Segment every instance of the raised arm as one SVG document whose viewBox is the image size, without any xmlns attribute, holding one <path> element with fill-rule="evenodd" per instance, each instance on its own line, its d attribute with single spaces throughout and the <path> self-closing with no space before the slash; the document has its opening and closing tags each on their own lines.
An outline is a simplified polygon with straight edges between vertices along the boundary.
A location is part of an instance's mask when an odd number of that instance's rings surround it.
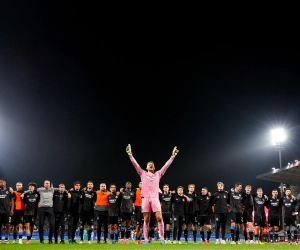
<svg viewBox="0 0 300 250">
<path fill-rule="evenodd" d="M 143 171 L 143 170 L 140 166 L 135 159 L 132 154 L 131 146 L 129 143 L 127 147 L 126 146 L 126 151 L 130 159 L 136 170 L 139 175 L 141 175 Z"/>
<path fill-rule="evenodd" d="M 168 168 L 171 164 L 178 153 L 179 151 L 176 146 L 175 146 L 172 152 L 172 154 L 170 158 L 165 164 L 158 172 L 160 172 L 161 176 L 164 175 L 164 174 Z"/>
</svg>

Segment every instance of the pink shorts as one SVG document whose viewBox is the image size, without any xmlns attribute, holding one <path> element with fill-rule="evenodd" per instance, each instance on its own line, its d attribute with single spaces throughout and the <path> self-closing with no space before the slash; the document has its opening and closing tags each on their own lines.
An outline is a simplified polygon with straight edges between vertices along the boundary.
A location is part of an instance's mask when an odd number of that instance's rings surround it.
<svg viewBox="0 0 300 250">
<path fill-rule="evenodd" d="M 161 205 L 159 199 L 160 198 L 142 198 L 142 213 L 147 212 L 156 212 L 161 211 Z"/>
</svg>

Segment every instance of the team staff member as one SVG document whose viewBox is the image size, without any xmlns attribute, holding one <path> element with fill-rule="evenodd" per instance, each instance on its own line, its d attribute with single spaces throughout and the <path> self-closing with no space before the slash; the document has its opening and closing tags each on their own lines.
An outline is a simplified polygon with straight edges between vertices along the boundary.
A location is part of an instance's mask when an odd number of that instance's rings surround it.
<svg viewBox="0 0 300 250">
<path fill-rule="evenodd" d="M 17 231 L 19 234 L 19 244 L 23 244 L 22 241 L 23 231 L 24 215 L 25 205 L 21 197 L 21 196 L 24 192 L 23 190 L 23 186 L 21 182 L 17 182 L 16 185 L 16 191 L 13 192 L 14 198 L 14 213 L 12 217 L 12 221 L 11 224 L 13 227 L 13 239 L 14 239 L 13 243 L 16 243 L 17 235 Z"/>
<path fill-rule="evenodd" d="M 97 196 L 97 199 L 95 205 L 95 210 L 97 218 L 97 243 L 100 244 L 101 234 L 101 228 L 103 224 L 104 230 L 104 243 L 107 243 L 108 229 L 108 205 L 109 207 L 108 197 L 110 194 L 110 192 L 106 190 L 106 186 L 105 182 L 100 184 L 100 188 L 101 189 L 96 192 Z"/>
<path fill-rule="evenodd" d="M 141 210 L 142 202 L 141 194 L 142 186 L 142 182 L 139 182 L 138 189 L 137 187 L 135 191 L 136 193 L 136 198 L 134 204 L 135 215 L 136 227 L 136 244 L 140 244 L 141 242 L 141 226 L 143 223 L 143 215 Z"/>
<path fill-rule="evenodd" d="M 44 244 L 44 222 L 46 217 L 47 217 L 49 224 L 49 239 L 48 244 L 53 244 L 52 240 L 54 229 L 55 222 L 55 218 L 53 208 L 53 196 L 54 192 L 59 190 L 59 188 L 54 188 L 50 187 L 50 181 L 45 179 L 44 183 L 44 187 L 41 187 L 37 189 L 37 193 L 38 191 L 40 195 L 40 201 L 38 210 L 39 222 L 39 230 L 40 244 Z"/>
</svg>

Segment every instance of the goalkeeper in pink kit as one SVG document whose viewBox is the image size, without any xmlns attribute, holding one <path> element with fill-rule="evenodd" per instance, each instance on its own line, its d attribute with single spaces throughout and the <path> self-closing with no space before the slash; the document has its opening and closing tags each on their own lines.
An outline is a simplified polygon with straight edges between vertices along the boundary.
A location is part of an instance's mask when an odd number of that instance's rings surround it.
<svg viewBox="0 0 300 250">
<path fill-rule="evenodd" d="M 142 200 L 142 212 L 144 216 L 144 220 L 143 231 L 145 239 L 144 244 L 149 244 L 149 240 L 148 236 L 149 230 L 150 215 L 151 211 L 155 213 L 156 219 L 158 223 L 158 227 L 160 234 L 160 241 L 163 246 L 167 243 L 164 239 L 164 224 L 162 218 L 161 207 L 159 199 L 159 183 L 161 178 L 164 174 L 173 161 L 178 152 L 177 147 L 174 147 L 171 157 L 159 171 L 155 172 L 154 162 L 150 160 L 147 164 L 146 171 L 141 168 L 133 156 L 132 153 L 130 144 L 127 145 L 126 151 L 137 172 L 141 178 L 141 182 L 143 183 L 143 188 L 141 192 Z"/>
</svg>

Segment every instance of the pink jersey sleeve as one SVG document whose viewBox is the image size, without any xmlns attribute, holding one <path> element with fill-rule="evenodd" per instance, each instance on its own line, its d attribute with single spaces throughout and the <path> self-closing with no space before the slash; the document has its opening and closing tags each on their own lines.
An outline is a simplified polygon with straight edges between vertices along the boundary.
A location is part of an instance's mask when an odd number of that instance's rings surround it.
<svg viewBox="0 0 300 250">
<path fill-rule="evenodd" d="M 141 174 L 142 176 L 143 170 L 132 155 L 130 156 L 129 157 L 137 172 L 141 177 Z"/>
<path fill-rule="evenodd" d="M 160 177 L 164 175 L 166 171 L 173 161 L 175 159 L 171 157 L 159 171 L 156 171 L 159 173 Z"/>
</svg>

